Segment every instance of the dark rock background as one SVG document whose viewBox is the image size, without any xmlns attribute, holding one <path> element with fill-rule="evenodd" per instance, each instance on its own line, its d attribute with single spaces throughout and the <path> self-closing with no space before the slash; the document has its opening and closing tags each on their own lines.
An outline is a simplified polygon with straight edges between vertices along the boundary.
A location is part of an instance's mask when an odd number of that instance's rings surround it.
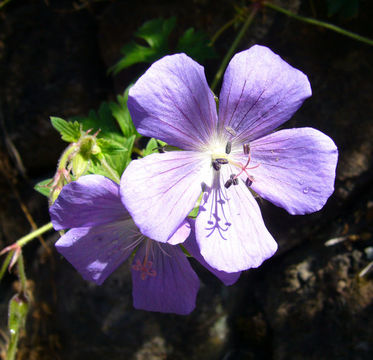
<svg viewBox="0 0 373 360">
<path fill-rule="evenodd" d="M 264 201 L 260 201 L 267 226 L 279 243 L 279 252 L 259 269 L 247 271 L 234 286 L 226 287 L 193 262 L 200 276 L 201 284 L 196 310 L 188 317 L 133 310 L 130 273 L 127 262 L 100 287 L 86 282 L 52 249 L 57 234 L 47 237 L 49 253 L 36 240 L 25 248 L 26 269 L 33 295 L 33 300 L 26 331 L 20 343 L 19 359 L 260 359 L 371 359 L 373 355 L 373 283 L 371 273 L 362 277 L 358 274 L 372 261 L 373 239 L 373 160 L 373 48 L 329 31 L 292 20 L 268 9 L 259 14 L 240 45 L 242 50 L 255 43 L 266 44 L 291 64 L 308 74 L 314 94 L 289 122 L 286 127 L 312 126 L 334 138 L 340 152 L 335 192 L 321 212 L 306 216 L 292 216 Z M 107 68 L 118 61 L 120 48 L 143 22 L 156 17 L 177 15 L 180 32 L 192 26 L 212 35 L 234 15 L 233 2 L 227 0 L 159 1 L 28 1 L 13 0 L 0 11 L 0 122 L 1 126 L 0 161 L 0 250 L 30 231 L 30 225 L 21 209 L 21 201 L 38 225 L 48 222 L 47 201 L 31 189 L 36 182 L 53 174 L 58 157 L 65 145 L 50 125 L 49 115 L 65 117 L 85 114 L 91 109 L 97 109 L 102 101 L 115 98 L 146 65 L 135 66 L 113 78 L 106 75 Z M 328 20 L 350 30 L 373 38 L 373 7 L 370 1 L 361 0 L 359 15 L 353 18 L 327 17 L 324 1 L 282 1 L 283 5 L 302 14 Z M 0 285 L 0 357 L 4 356 L 7 304 L 17 286 L 16 277 L 8 274 Z M 238 31 L 232 28 L 225 32 L 218 41 L 216 48 L 222 59 Z M 206 62 L 206 72 L 210 82 L 219 64 L 219 60 Z M 325 246 L 326 240 L 340 239 L 336 245 Z"/>
</svg>

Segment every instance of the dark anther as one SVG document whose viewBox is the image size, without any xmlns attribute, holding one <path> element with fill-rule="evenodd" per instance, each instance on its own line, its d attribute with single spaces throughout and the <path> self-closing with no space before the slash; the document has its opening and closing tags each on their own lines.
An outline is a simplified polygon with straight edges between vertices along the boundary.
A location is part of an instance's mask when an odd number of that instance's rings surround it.
<svg viewBox="0 0 373 360">
<path fill-rule="evenodd" d="M 213 168 L 217 171 L 219 171 L 221 167 L 221 166 L 215 159 L 212 163 Z"/>
<path fill-rule="evenodd" d="M 228 141 L 226 145 L 226 146 L 225 150 L 226 154 L 230 154 L 232 145 L 231 141 Z"/>
<path fill-rule="evenodd" d="M 220 164 L 228 164 L 228 160 L 224 158 L 218 158 L 214 160 L 216 161 L 216 162 Z"/>
<path fill-rule="evenodd" d="M 251 181 L 248 177 L 245 182 L 245 185 L 248 187 L 250 187 L 252 184 L 253 183 L 252 180 Z"/>
<path fill-rule="evenodd" d="M 243 151 L 245 155 L 248 155 L 250 152 L 250 145 L 246 143 L 244 144 L 243 145 Z"/>
<path fill-rule="evenodd" d="M 233 180 L 232 179 L 228 179 L 224 185 L 226 189 L 227 187 L 227 189 L 233 184 Z"/>
<path fill-rule="evenodd" d="M 232 181 L 233 185 L 238 185 L 239 181 L 235 174 L 231 174 L 230 177 L 230 178 Z"/>
<path fill-rule="evenodd" d="M 152 149 L 153 153 L 155 150 L 158 150 L 159 153 L 163 153 L 167 152 L 165 150 L 165 146 L 159 146 Z"/>
</svg>

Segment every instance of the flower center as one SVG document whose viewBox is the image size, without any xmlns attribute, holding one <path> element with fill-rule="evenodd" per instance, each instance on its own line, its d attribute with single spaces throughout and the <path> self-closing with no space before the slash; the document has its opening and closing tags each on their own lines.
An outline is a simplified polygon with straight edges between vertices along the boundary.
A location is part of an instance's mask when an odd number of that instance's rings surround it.
<svg viewBox="0 0 373 360">
<path fill-rule="evenodd" d="M 216 152 L 212 152 L 211 157 L 212 161 L 212 165 L 215 171 L 219 171 L 224 164 L 229 164 L 233 165 L 239 169 L 238 174 L 231 174 L 224 184 L 225 187 L 228 188 L 232 185 L 238 185 L 239 181 L 238 179 L 242 174 L 246 175 L 245 183 L 247 187 L 251 186 L 254 180 L 253 176 L 247 172 L 260 166 L 260 164 L 250 167 L 249 166 L 251 159 L 251 154 L 250 145 L 246 143 L 243 146 L 243 151 L 244 155 L 247 155 L 247 160 L 244 166 L 241 162 L 234 161 L 230 156 L 229 156 L 232 150 L 232 142 L 228 140 L 225 146 L 225 152 L 221 151 L 221 147 Z"/>
</svg>

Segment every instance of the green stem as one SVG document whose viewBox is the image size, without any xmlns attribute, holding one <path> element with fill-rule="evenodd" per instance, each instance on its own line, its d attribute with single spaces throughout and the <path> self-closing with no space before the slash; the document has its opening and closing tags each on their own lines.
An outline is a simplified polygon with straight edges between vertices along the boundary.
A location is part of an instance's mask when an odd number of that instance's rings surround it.
<svg viewBox="0 0 373 360">
<path fill-rule="evenodd" d="M 66 148 L 62 154 L 60 159 L 59 160 L 58 169 L 65 169 L 70 159 L 69 158 L 71 154 L 77 150 L 77 146 L 74 142 L 73 144 L 71 144 Z"/>
<path fill-rule="evenodd" d="M 215 76 L 211 86 L 212 91 L 214 91 L 221 78 L 226 67 L 234 52 L 238 46 L 243 36 L 250 25 L 257 12 L 259 8 L 258 6 L 254 5 L 248 17 L 245 22 L 236 38 L 232 44 L 226 55 L 223 60 Z"/>
<path fill-rule="evenodd" d="M 1 2 L 0 5 L 0 10 L 8 3 L 12 0 L 5 0 Z"/>
<path fill-rule="evenodd" d="M 366 37 L 361 36 L 355 33 L 348 31 L 337 26 L 332 24 L 311 18 L 306 17 L 298 15 L 293 13 L 288 10 L 282 8 L 269 2 L 263 2 L 262 4 L 274 10 L 282 13 L 288 16 L 307 23 L 318 26 L 323 27 L 341 34 L 354 39 L 368 44 L 373 46 L 373 40 Z"/>
<path fill-rule="evenodd" d="M 53 226 L 51 222 L 41 227 L 25 236 L 19 239 L 16 243 L 21 247 L 28 243 L 30 241 L 42 234 L 48 231 L 53 229 Z"/>
<path fill-rule="evenodd" d="M 22 252 L 20 252 L 17 262 L 18 268 L 18 274 L 21 284 L 21 288 L 22 292 L 26 294 L 26 282 L 27 280 L 24 267 L 24 264 Z"/>
<path fill-rule="evenodd" d="M 10 341 L 6 356 L 6 360 L 14 360 L 16 355 L 17 349 L 17 345 L 19 337 L 19 333 L 15 334 L 17 335 L 13 335 L 11 341 Z"/>
<path fill-rule="evenodd" d="M 7 255 L 4 261 L 0 270 L 0 282 L 2 278 L 3 277 L 6 270 L 11 260 L 14 253 L 14 251 L 10 251 Z"/>
</svg>

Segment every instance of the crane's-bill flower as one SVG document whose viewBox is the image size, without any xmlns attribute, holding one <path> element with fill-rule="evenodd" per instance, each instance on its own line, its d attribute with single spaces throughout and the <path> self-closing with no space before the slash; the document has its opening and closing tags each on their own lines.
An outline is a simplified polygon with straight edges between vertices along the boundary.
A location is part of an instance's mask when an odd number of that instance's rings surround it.
<svg viewBox="0 0 373 360">
<path fill-rule="evenodd" d="M 306 75 L 292 67 L 266 47 L 254 46 L 247 50 L 236 54 L 229 64 L 225 73 L 219 100 L 218 113 L 214 96 L 207 83 L 203 67 L 184 54 L 167 56 L 154 63 L 129 91 L 128 106 L 135 126 L 142 135 L 156 138 L 183 150 L 150 155 L 142 159 L 132 161 L 125 171 L 121 183 L 121 196 L 126 207 L 143 234 L 160 242 L 166 242 L 189 214 L 203 191 L 203 196 L 195 226 L 196 238 L 203 258 L 214 268 L 228 272 L 239 271 L 258 266 L 276 251 L 278 246 L 264 225 L 258 205 L 249 188 L 262 197 L 285 209 L 292 214 L 307 214 L 321 209 L 334 190 L 335 172 L 338 154 L 335 144 L 328 136 L 312 128 L 301 128 L 273 131 L 289 119 L 311 93 L 311 88 Z"/>
<path fill-rule="evenodd" d="M 199 285 L 199 280 L 184 253 L 178 244 L 182 242 L 189 236 L 191 228 L 188 222 L 184 221 L 166 243 L 160 243 L 145 237 L 137 228 L 121 201 L 119 193 L 119 185 L 111 180 L 100 175 L 86 175 L 65 186 L 50 210 L 51 219 L 55 230 L 71 229 L 56 242 L 56 249 L 76 268 L 83 278 L 101 285 L 112 272 L 135 252 L 132 262 L 131 270 L 133 286 L 133 300 L 135 309 L 181 314 L 188 314 L 194 309 Z M 233 284 L 239 277 L 240 273 L 228 274 L 211 269 L 203 261 L 199 261 L 227 285 Z M 186 243 L 186 248 L 194 255 L 199 256 L 196 250 L 195 237 L 189 237 Z"/>
</svg>

